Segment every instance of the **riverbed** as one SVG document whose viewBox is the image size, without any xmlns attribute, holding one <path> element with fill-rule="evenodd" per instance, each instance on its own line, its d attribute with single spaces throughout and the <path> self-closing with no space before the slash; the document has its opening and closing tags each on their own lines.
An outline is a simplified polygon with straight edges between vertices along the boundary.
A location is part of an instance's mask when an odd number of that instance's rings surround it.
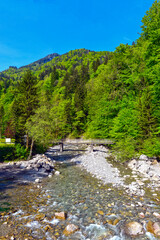
<svg viewBox="0 0 160 240">
<path fill-rule="evenodd" d="M 11 239 L 29 239 L 44 239 L 48 240 L 53 239 L 64 240 L 62 239 L 85 240 L 101 240 L 105 239 L 116 240 L 125 239 L 127 240 L 134 239 L 130 236 L 126 235 L 125 228 L 126 223 L 131 221 L 139 222 L 144 228 L 144 234 L 133 238 L 136 239 L 158 239 L 146 230 L 146 223 L 150 221 L 157 222 L 160 211 L 159 200 L 159 196 L 147 192 L 144 196 L 127 194 L 122 185 L 113 186 L 112 183 L 103 184 L 102 180 L 92 176 L 89 172 L 79 166 L 79 161 L 72 160 L 82 158 L 85 153 L 85 146 L 78 146 L 67 145 L 64 152 L 60 153 L 57 146 L 47 153 L 56 161 L 56 168 L 60 173 L 60 175 L 54 175 L 50 178 L 44 178 L 41 183 L 36 183 L 20 182 L 12 184 L 12 179 L 7 179 L 0 183 L 1 188 L 0 207 L 1 214 L 0 223 L 0 239 L 6 240 Z M 76 231 L 68 236 L 64 235 L 64 230 L 68 224 L 73 224 L 77 227 Z M 65 219 L 56 219 L 55 213 L 65 212 L 66 216 Z M 129 176 L 130 172 L 120 165 L 118 168 L 121 173 Z M 127 181 L 131 181 L 134 176 L 130 176 Z"/>
</svg>

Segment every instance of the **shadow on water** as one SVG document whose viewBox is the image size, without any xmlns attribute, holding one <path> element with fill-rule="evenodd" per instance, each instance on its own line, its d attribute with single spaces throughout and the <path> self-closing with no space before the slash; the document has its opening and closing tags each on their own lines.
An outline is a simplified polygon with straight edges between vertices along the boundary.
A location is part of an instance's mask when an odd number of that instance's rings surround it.
<svg viewBox="0 0 160 240">
<path fill-rule="evenodd" d="M 81 154 L 75 154 L 77 155 L 69 154 L 61 154 L 63 155 L 58 155 L 53 157 L 56 162 L 64 162 L 69 161 L 73 158 L 79 157 Z"/>
<path fill-rule="evenodd" d="M 101 150 L 93 149 L 93 152 L 99 152 L 106 153 L 106 151 Z"/>
<path fill-rule="evenodd" d="M 64 149 L 63 152 L 67 151 L 68 152 L 78 152 L 76 151 L 81 152 L 85 152 L 87 150 L 83 150 L 71 149 Z"/>
<path fill-rule="evenodd" d="M 57 166 L 60 166 L 62 168 L 60 169 L 64 169 L 70 167 L 75 166 L 81 163 L 79 162 L 81 161 L 77 161 L 75 162 L 63 162 L 63 164 L 61 164 L 57 162 Z"/>
<path fill-rule="evenodd" d="M 11 166 L 8 166 L 1 169 L 0 170 L 0 192 L 2 192 L 8 189 L 10 189 L 14 188 L 18 186 L 27 185 L 31 182 L 35 181 L 35 179 L 39 177 L 43 177 L 47 176 L 47 174 L 43 172 L 39 171 L 39 172 L 33 169 L 34 170 L 31 170 L 27 169 L 23 170 L 19 168 Z"/>
<path fill-rule="evenodd" d="M 12 166 L 12 167 L 7 166 L 0 169 L 0 212 L 6 212 L 11 210 L 12 208 L 12 203 L 14 200 L 14 194 L 16 194 L 19 189 L 23 189 L 24 192 L 27 186 L 27 188 L 29 187 L 31 182 L 34 182 L 36 178 L 43 177 L 47 176 L 46 173 L 40 172 L 35 171 L 37 170 L 29 170 L 25 169 L 25 170 L 15 167 Z"/>
</svg>

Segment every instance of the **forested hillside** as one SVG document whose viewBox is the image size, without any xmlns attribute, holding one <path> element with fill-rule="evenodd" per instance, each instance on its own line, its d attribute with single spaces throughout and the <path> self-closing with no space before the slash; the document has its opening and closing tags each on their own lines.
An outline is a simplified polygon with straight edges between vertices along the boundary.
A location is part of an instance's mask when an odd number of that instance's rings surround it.
<svg viewBox="0 0 160 240">
<path fill-rule="evenodd" d="M 137 152 L 141 152 L 151 156 L 160 156 L 160 80 L 160 1 L 155 1 L 142 20 L 142 32 L 139 38 L 131 46 L 122 44 L 116 48 L 115 52 L 96 52 L 83 49 L 75 50 L 63 55 L 55 57 L 50 61 L 44 64 L 35 64 L 24 67 L 18 69 L 13 67 L 5 71 L 0 74 L 0 135 L 8 137 L 16 138 L 16 142 L 22 143 L 23 136 L 27 135 L 26 145 L 26 149 L 30 148 L 31 143 L 35 142 L 37 144 L 45 146 L 54 139 L 59 139 L 67 137 L 107 138 L 116 140 L 115 148 L 122 153 L 122 160 L 131 157 Z"/>
</svg>

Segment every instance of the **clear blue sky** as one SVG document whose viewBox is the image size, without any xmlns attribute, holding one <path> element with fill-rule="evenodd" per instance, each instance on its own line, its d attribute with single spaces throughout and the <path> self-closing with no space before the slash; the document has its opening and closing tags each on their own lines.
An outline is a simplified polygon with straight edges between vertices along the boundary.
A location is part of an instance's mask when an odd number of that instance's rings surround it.
<svg viewBox="0 0 160 240">
<path fill-rule="evenodd" d="M 19 67 L 28 64 L 41 58 L 51 53 L 57 53 L 62 54 L 75 49 L 84 48 L 97 51 L 105 50 L 114 51 L 117 46 L 121 43 L 128 43 L 130 44 L 139 37 L 138 32 L 140 33 L 141 20 L 145 13 L 151 6 L 154 1 L 152 0 L 136 0 L 132 1 L 126 0 L 113 0 L 57 0 L 0 0 L 0 71 L 6 69 L 10 66 L 15 66 Z"/>
</svg>

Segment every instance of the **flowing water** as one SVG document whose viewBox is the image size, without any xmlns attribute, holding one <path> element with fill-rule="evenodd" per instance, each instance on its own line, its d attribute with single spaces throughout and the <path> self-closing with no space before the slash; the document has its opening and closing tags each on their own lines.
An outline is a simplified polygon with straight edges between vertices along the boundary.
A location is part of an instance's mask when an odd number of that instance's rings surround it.
<svg viewBox="0 0 160 240">
<path fill-rule="evenodd" d="M 20 184 L 16 185 L 9 181 L 5 181 L 1 183 L 0 212 L 1 216 L 0 221 L 0 239 L 11 239 L 11 236 L 21 240 L 40 239 L 44 239 L 48 240 L 55 239 L 61 240 L 65 239 L 82 240 L 102 240 L 106 239 L 115 240 L 126 240 L 133 239 L 125 234 L 125 223 L 128 221 L 137 221 L 143 224 L 150 220 L 157 221 L 156 217 L 152 216 L 154 212 L 160 212 L 158 199 L 156 198 L 134 196 L 130 196 L 124 193 L 122 188 L 115 188 L 111 185 L 104 185 L 84 170 L 82 170 L 75 164 L 70 161 L 73 151 L 66 152 L 61 155 L 56 155 L 57 169 L 62 173 L 57 176 L 55 175 L 51 178 L 44 178 L 41 184 Z M 74 224 L 80 229 L 67 237 L 63 232 L 65 228 L 69 224 Z M 55 212 L 64 212 L 68 213 L 66 220 L 59 220 L 54 217 Z M 156 239 L 150 233 L 146 233 L 134 239 Z M 140 219 L 139 214 L 141 212 L 145 213 L 145 218 Z M 74 155 L 84 153 L 79 151 L 74 151 Z"/>
</svg>

